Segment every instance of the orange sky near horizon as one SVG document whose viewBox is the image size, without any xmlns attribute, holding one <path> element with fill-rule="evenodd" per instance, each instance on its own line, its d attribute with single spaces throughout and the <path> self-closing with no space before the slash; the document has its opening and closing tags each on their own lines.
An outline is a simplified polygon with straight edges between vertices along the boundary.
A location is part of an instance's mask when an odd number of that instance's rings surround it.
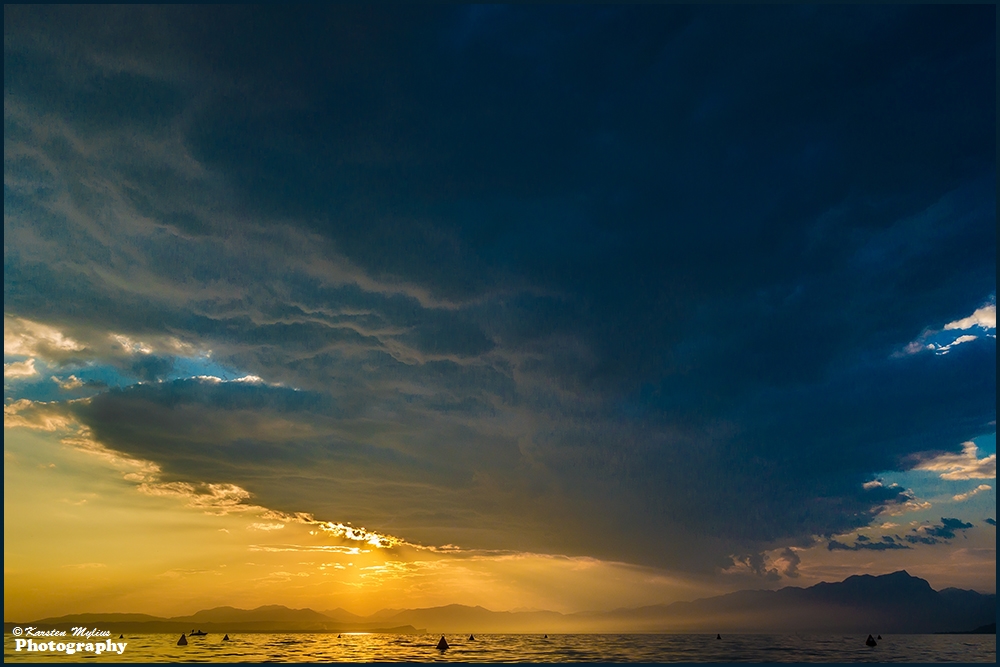
<svg viewBox="0 0 1000 667">
<path fill-rule="evenodd" d="M 709 579 L 595 558 L 512 552 L 483 552 L 456 547 L 430 548 L 403 543 L 384 548 L 319 527 L 319 523 L 276 513 L 248 502 L 233 503 L 233 492 L 210 499 L 157 480 L 148 463 L 117 455 L 73 434 L 70 426 L 49 431 L 19 427 L 5 429 L 5 620 L 18 622 L 73 613 L 132 612 L 175 617 L 218 606 L 249 608 L 270 604 L 319 610 L 341 608 L 364 616 L 384 608 L 417 608 L 459 603 L 500 611 L 526 608 L 570 612 L 669 603 L 762 586 L 734 568 L 730 575 Z M 980 529 L 944 561 L 934 549 L 908 551 L 900 558 L 867 552 L 833 553 L 820 546 L 795 550 L 801 561 L 797 579 L 782 578 L 780 585 L 806 586 L 821 581 L 836 581 L 857 573 L 881 574 L 904 568 L 940 589 L 949 586 L 981 588 L 980 582 L 995 582 L 994 547 Z M 779 550 L 769 554 L 775 563 L 782 557 Z"/>
</svg>

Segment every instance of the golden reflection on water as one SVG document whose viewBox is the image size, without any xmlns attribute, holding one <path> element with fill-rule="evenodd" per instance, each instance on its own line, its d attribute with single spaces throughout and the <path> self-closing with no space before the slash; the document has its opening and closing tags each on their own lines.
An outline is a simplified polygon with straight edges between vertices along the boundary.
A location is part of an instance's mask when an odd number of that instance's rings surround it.
<svg viewBox="0 0 1000 667">
<path fill-rule="evenodd" d="M 14 652 L 14 636 L 6 634 L 4 662 L 386 662 L 978 662 L 995 663 L 996 635 L 889 635 L 874 648 L 866 647 L 863 636 L 729 635 L 717 640 L 715 635 L 505 635 L 476 634 L 474 641 L 467 635 L 445 634 L 449 647 L 445 652 L 436 649 L 440 634 L 402 635 L 356 633 L 330 634 L 255 634 L 231 635 L 231 641 L 222 641 L 221 633 L 189 638 L 187 646 L 177 646 L 178 634 L 133 634 L 124 636 L 127 647 L 122 655 L 105 653 L 100 656 L 82 654 Z"/>
</svg>

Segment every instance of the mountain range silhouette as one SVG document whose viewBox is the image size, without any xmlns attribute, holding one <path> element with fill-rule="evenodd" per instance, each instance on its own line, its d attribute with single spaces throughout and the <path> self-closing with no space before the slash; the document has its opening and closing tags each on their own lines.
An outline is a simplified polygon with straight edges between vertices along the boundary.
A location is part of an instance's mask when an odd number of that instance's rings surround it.
<svg viewBox="0 0 1000 667">
<path fill-rule="evenodd" d="M 134 613 L 87 613 L 40 619 L 29 623 L 42 628 L 68 628 L 79 625 L 96 626 L 118 632 L 182 632 L 195 626 L 210 632 L 346 632 L 357 631 L 402 633 L 429 632 L 523 633 L 538 632 L 649 632 L 662 633 L 715 632 L 917 633 L 960 632 L 996 630 L 996 595 L 952 588 L 936 591 L 924 580 L 902 571 L 880 576 L 856 575 L 836 583 L 821 583 L 807 588 L 787 587 L 775 591 L 749 590 L 692 601 L 624 609 L 567 614 L 551 611 L 492 611 L 480 606 L 453 605 L 416 609 L 385 609 L 364 617 L 339 608 L 320 612 L 269 605 L 247 610 L 226 606 L 203 610 L 191 615 L 166 618 Z M 5 621 L 5 626 L 29 625 Z"/>
</svg>

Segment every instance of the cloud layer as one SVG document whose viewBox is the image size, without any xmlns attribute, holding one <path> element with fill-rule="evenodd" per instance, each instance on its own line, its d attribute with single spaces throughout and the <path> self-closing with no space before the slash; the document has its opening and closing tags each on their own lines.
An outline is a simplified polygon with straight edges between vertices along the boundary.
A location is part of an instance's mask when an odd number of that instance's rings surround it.
<svg viewBox="0 0 1000 667">
<path fill-rule="evenodd" d="M 173 483 L 236 484 L 266 508 L 352 521 L 416 542 L 587 555 L 695 570 L 755 563 L 761 552 L 852 530 L 913 499 L 902 489 L 864 484 L 881 472 L 919 467 L 959 479 L 995 477 L 995 454 L 982 460 L 959 444 L 995 429 L 995 34 L 989 7 L 679 8 L 304 8 L 5 8 L 5 382 L 26 382 L 37 363 L 82 384 L 79 368 L 108 367 L 125 380 L 121 387 L 48 411 L 82 423 L 107 447 L 156 463 Z M 930 330 L 977 333 L 942 354 L 898 354 Z M 225 372 L 259 383 L 191 379 Z M 783 572 L 796 572 L 795 551 L 786 552 Z M 22 397 L 16 384 L 4 384 L 8 403 Z"/>
</svg>

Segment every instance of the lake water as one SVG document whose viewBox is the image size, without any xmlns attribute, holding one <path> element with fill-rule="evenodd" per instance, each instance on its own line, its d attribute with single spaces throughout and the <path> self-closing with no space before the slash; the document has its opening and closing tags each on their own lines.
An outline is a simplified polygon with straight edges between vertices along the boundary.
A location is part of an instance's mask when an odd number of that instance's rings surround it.
<svg viewBox="0 0 1000 667">
<path fill-rule="evenodd" d="M 887 635 L 874 647 L 865 646 L 865 636 L 755 635 L 727 635 L 718 640 L 714 635 L 562 635 L 484 634 L 471 641 L 467 635 L 445 635 L 451 647 L 443 652 L 435 648 L 440 635 L 336 634 L 255 634 L 235 635 L 226 643 L 219 634 L 189 638 L 188 646 L 176 646 L 179 634 L 131 634 L 111 642 L 128 642 L 122 655 L 105 652 L 98 657 L 92 653 L 38 652 L 15 651 L 15 636 L 6 633 L 4 662 L 497 662 L 907 662 L 996 662 L 996 635 Z"/>
</svg>

